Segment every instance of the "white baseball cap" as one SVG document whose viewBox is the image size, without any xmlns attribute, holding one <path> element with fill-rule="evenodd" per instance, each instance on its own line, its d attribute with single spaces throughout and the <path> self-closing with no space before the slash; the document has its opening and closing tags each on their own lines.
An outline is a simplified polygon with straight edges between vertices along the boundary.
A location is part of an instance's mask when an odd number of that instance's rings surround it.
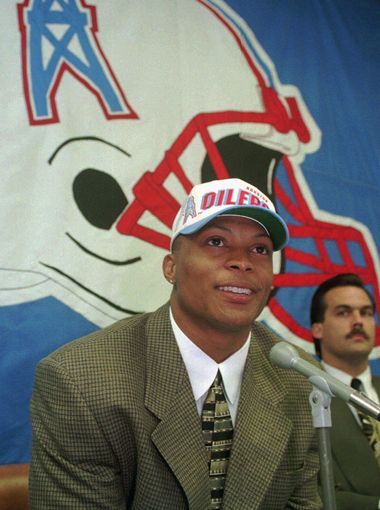
<svg viewBox="0 0 380 510">
<path fill-rule="evenodd" d="M 239 215 L 255 221 L 261 225 L 267 232 L 273 243 L 274 251 L 282 249 L 287 243 L 289 239 L 288 229 L 285 222 L 276 211 L 274 205 L 269 198 L 253 185 L 237 178 L 231 178 L 211 181 L 195 185 L 177 214 L 172 229 L 171 248 L 177 236 L 193 234 L 201 229 L 214 218 L 221 215 Z"/>
</svg>

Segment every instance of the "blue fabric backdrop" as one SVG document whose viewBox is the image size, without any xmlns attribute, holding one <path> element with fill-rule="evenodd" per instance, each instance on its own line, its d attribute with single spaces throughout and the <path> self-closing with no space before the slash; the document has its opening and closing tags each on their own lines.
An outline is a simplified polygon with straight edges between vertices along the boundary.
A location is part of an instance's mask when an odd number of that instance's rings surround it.
<svg viewBox="0 0 380 510">
<path fill-rule="evenodd" d="M 277 206 L 290 225 L 292 241 L 277 264 L 276 291 L 261 319 L 280 335 L 312 351 L 307 309 L 315 286 L 330 275 L 350 269 L 361 274 L 379 304 L 380 122 L 380 12 L 378 0 L 309 0 L 305 2 L 266 0 L 191 1 L 161 2 L 153 17 L 144 1 L 22 1 L 3 5 L 1 43 L 3 64 L 1 109 L 2 153 L 1 217 L 3 237 L 0 262 L 0 464 L 29 462 L 30 456 L 30 430 L 28 408 L 35 366 L 40 359 L 64 343 L 136 312 L 152 310 L 169 297 L 169 289 L 160 274 L 160 262 L 167 248 L 168 230 L 185 188 L 209 175 L 223 176 L 226 168 L 215 160 L 215 146 L 226 160 L 220 140 L 231 136 L 231 152 L 245 148 L 234 134 L 267 150 L 284 153 L 271 177 L 270 191 Z M 200 170 L 204 155 L 196 146 L 201 138 L 214 168 L 212 174 Z M 371 362 L 375 373 L 380 373 L 380 339 L 378 335 Z M 227 171 L 248 179 L 246 165 Z M 174 174 L 181 184 L 171 182 Z M 170 190 L 171 199 L 162 190 Z"/>
</svg>

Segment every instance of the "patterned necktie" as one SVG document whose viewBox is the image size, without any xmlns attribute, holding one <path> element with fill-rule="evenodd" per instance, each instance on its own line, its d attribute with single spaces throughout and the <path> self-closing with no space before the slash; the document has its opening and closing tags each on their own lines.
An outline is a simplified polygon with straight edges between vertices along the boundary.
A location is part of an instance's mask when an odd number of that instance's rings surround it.
<svg viewBox="0 0 380 510">
<path fill-rule="evenodd" d="M 371 417 L 366 415 L 362 411 L 357 411 L 360 420 L 362 425 L 362 429 L 364 434 L 367 438 L 372 449 L 373 449 L 375 457 L 380 467 L 380 422 Z M 361 380 L 357 378 L 353 378 L 351 382 L 351 387 L 359 391 L 363 391 L 363 386 Z"/>
<path fill-rule="evenodd" d="M 217 510 L 221 508 L 228 464 L 232 442 L 233 434 L 233 426 L 222 384 L 222 379 L 219 370 L 215 379 L 211 386 L 205 401 L 202 411 L 202 430 L 206 447 L 209 457 L 210 491 L 211 489 L 211 510 Z"/>
</svg>

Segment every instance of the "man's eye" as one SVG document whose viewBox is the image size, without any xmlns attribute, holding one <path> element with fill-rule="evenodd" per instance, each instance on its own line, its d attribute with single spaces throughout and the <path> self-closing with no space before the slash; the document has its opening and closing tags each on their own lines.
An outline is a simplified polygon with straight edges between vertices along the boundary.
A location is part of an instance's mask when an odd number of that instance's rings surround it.
<svg viewBox="0 0 380 510">
<path fill-rule="evenodd" d="M 222 239 L 218 238 L 212 238 L 208 240 L 208 244 L 212 246 L 217 246 L 215 247 L 223 246 L 224 244 Z"/>
<path fill-rule="evenodd" d="M 264 246 L 255 246 L 252 251 L 255 253 L 263 255 L 265 255 L 269 253 L 269 251 L 268 247 Z"/>
</svg>

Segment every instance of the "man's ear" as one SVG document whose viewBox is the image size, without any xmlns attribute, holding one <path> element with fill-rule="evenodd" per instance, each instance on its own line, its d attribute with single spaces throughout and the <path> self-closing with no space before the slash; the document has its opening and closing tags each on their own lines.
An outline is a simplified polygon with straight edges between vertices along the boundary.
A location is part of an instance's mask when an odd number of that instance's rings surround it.
<svg viewBox="0 0 380 510">
<path fill-rule="evenodd" d="M 311 333 L 313 337 L 313 338 L 320 339 L 322 338 L 323 330 L 323 324 L 319 322 L 315 322 L 317 323 L 313 323 L 311 327 Z"/>
<path fill-rule="evenodd" d="M 173 284 L 175 283 L 176 269 L 175 259 L 174 255 L 171 253 L 165 256 L 163 260 L 163 266 L 162 264 L 163 272 L 164 276 L 169 283 Z"/>
</svg>

